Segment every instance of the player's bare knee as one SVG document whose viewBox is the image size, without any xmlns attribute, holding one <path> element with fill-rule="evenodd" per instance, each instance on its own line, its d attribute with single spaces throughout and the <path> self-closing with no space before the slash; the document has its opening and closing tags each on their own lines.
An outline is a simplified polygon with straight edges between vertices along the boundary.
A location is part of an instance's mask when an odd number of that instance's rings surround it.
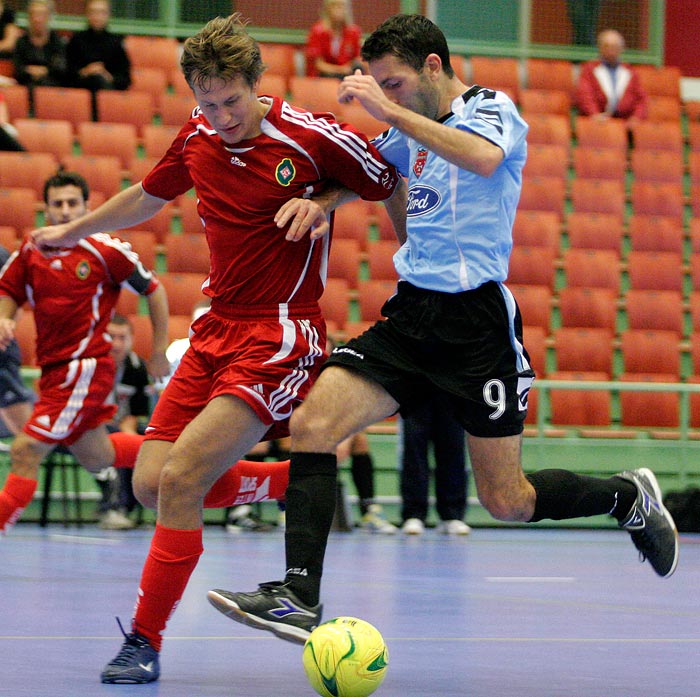
<svg viewBox="0 0 700 697">
<path fill-rule="evenodd" d="M 139 503 L 147 508 L 153 509 L 157 508 L 159 484 L 159 478 L 139 471 L 135 470 L 132 482 L 133 493 Z"/>
<path fill-rule="evenodd" d="M 203 499 L 207 489 L 196 472 L 197 467 L 182 467 L 176 459 L 167 461 L 160 474 L 159 489 L 159 497 L 163 500 L 171 501 L 180 500 L 184 502 L 193 502 Z"/>
<path fill-rule="evenodd" d="M 36 478 L 38 474 L 38 468 L 45 455 L 45 449 L 38 443 L 32 439 L 26 438 L 16 437 L 11 446 L 11 468 L 14 474 L 30 478 Z"/>
<path fill-rule="evenodd" d="M 510 496 L 501 491 L 493 490 L 480 493 L 480 500 L 482 504 L 492 517 L 497 520 L 513 522 L 526 522 L 531 517 L 531 513 L 528 509 L 526 502 Z"/>
</svg>

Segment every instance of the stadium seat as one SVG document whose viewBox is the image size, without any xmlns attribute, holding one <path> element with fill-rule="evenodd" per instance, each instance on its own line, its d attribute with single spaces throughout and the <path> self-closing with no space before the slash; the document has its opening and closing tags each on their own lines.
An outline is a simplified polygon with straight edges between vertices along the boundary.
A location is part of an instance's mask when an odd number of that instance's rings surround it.
<svg viewBox="0 0 700 697">
<path fill-rule="evenodd" d="M 347 280 L 340 278 L 327 278 L 324 292 L 319 300 L 319 304 L 325 319 L 329 322 L 333 322 L 338 330 L 342 331 L 348 321 L 350 296 L 349 298 L 349 286 Z"/>
<path fill-rule="evenodd" d="M 556 213 L 561 221 L 563 217 L 567 184 L 563 178 L 551 177 L 534 177 L 524 178 L 518 206 L 518 210 L 529 210 L 550 211 Z"/>
<path fill-rule="evenodd" d="M 514 58 L 506 57 L 477 56 L 472 55 L 470 59 L 472 83 L 503 91 L 517 104 L 519 100 L 520 78 L 518 60 Z"/>
<path fill-rule="evenodd" d="M 34 117 L 43 120 L 68 120 L 76 133 L 79 125 L 92 120 L 92 100 L 90 91 L 86 89 L 40 86 L 33 89 Z"/>
<path fill-rule="evenodd" d="M 348 104 L 339 104 L 334 111 L 339 122 L 347 122 L 369 138 L 374 138 L 388 129 L 390 125 L 385 122 L 377 120 L 364 109 L 361 105 L 354 103 Z"/>
<path fill-rule="evenodd" d="M 162 68 L 154 67 L 137 66 L 132 68 L 131 73 L 131 82 L 130 91 L 144 92 L 150 94 L 152 98 L 152 104 L 156 105 L 161 95 L 167 92 L 169 76 L 167 71 Z"/>
<path fill-rule="evenodd" d="M 566 226 L 569 246 L 574 248 L 591 249 L 608 249 L 620 253 L 623 239 L 623 223 L 619 216 L 607 213 L 585 212 L 574 211 L 567 216 Z"/>
<path fill-rule="evenodd" d="M 603 379 L 611 379 L 613 371 L 613 333 L 610 329 L 589 327 L 562 327 L 554 332 L 553 344 L 557 371 L 594 371 L 604 374 Z"/>
<path fill-rule="evenodd" d="M 160 121 L 164 125 L 176 126 L 180 128 L 188 121 L 196 104 L 190 89 L 189 93 L 183 94 L 174 93 L 162 95 L 156 107 L 156 110 L 160 117 Z"/>
<path fill-rule="evenodd" d="M 508 287 L 513 294 L 520 310 L 523 324 L 531 327 L 539 326 L 549 334 L 552 297 L 552 291 L 549 286 L 544 285 L 524 284 L 518 284 L 508 283 Z"/>
<path fill-rule="evenodd" d="M 560 145 L 549 145 L 533 143 L 529 145 L 527 160 L 523 170 L 523 175 L 525 178 L 534 177 L 556 177 L 566 180 L 568 176 L 568 149 Z"/>
<path fill-rule="evenodd" d="M 328 262 L 328 278 L 341 278 L 347 281 L 349 289 L 356 290 L 358 285 L 360 266 L 360 246 L 358 241 L 354 239 L 342 238 L 335 238 L 332 243 L 331 250 Z"/>
<path fill-rule="evenodd" d="M 18 231 L 12 226 L 6 225 L 0 225 L 0 245 L 10 252 L 13 252 L 20 245 L 20 239 L 18 235 Z"/>
<path fill-rule="evenodd" d="M 550 390 L 550 420 L 553 425 L 564 426 L 592 426 L 601 427 L 610 426 L 612 422 L 611 394 L 609 390 L 582 390 L 557 388 Z M 592 371 L 557 371 L 548 375 L 548 379 L 564 381 L 604 381 L 608 379 L 605 373 Z"/>
<path fill-rule="evenodd" d="M 683 264 L 682 255 L 673 252 L 633 251 L 628 253 L 627 262 L 627 272 L 629 279 L 630 288 L 635 289 L 683 291 Z"/>
<path fill-rule="evenodd" d="M 381 309 L 384 304 L 396 291 L 396 282 L 387 280 L 381 280 L 371 279 L 369 280 L 361 280 L 358 284 L 358 303 L 360 311 L 360 319 L 366 321 L 375 321 L 382 318 Z"/>
<path fill-rule="evenodd" d="M 643 150 L 634 149 L 630 157 L 630 169 L 636 181 L 664 182 L 676 184 L 681 184 L 683 179 L 683 157 L 678 153 L 666 150 Z"/>
<path fill-rule="evenodd" d="M 86 122 L 78 125 L 78 137 L 82 154 L 97 156 L 113 156 L 119 158 L 122 169 L 127 169 L 132 159 L 137 153 L 137 129 L 133 124 L 119 123 L 99 123 Z"/>
<path fill-rule="evenodd" d="M 369 211 L 364 201 L 356 200 L 343 205 L 337 208 L 334 212 L 333 234 L 335 238 L 355 239 L 359 244 L 362 251 L 367 251 L 369 230 L 371 222 Z"/>
<path fill-rule="evenodd" d="M 674 66 L 656 66 L 643 64 L 635 65 L 635 70 L 639 76 L 643 88 L 649 97 L 670 97 L 680 102 L 680 84 L 681 72 L 679 68 Z"/>
<path fill-rule="evenodd" d="M 561 327 L 593 327 L 606 328 L 614 332 L 616 328 L 617 314 L 617 293 L 609 288 L 602 288 L 573 286 L 569 285 L 559 291 L 559 297 L 558 302 Z"/>
<path fill-rule="evenodd" d="M 314 112 L 330 112 L 334 114 L 338 112 L 340 107 L 337 96 L 337 92 L 340 80 L 333 78 L 323 78 L 299 76 L 292 76 L 290 80 L 290 102 L 295 106 Z"/>
<path fill-rule="evenodd" d="M 36 191 L 32 188 L 14 188 L 0 188 L 0 225 L 13 227 L 17 230 L 19 235 L 23 236 L 26 230 L 36 228 L 36 209 L 41 199 L 37 195 Z"/>
<path fill-rule="evenodd" d="M 662 373 L 674 375 L 676 382 L 680 376 L 680 362 L 679 337 L 676 332 L 665 330 L 651 330 L 629 329 L 622 332 L 620 336 L 620 344 L 624 367 L 624 373 Z"/>
<path fill-rule="evenodd" d="M 133 157 L 130 163 L 128 170 L 130 183 L 134 184 L 143 180 L 144 178 L 159 161 L 161 159 L 157 157 Z"/>
<path fill-rule="evenodd" d="M 574 286 L 590 288 L 608 288 L 617 295 L 620 288 L 620 271 L 619 254 L 614 251 L 606 249 L 586 249 L 570 248 L 563 253 L 562 266 L 565 274 L 567 286 Z"/>
<path fill-rule="evenodd" d="M 631 249 L 637 251 L 664 251 L 682 254 L 684 250 L 684 233 L 682 225 L 676 217 L 668 216 L 642 215 L 631 215 L 628 220 L 628 233 Z"/>
<path fill-rule="evenodd" d="M 160 211 L 150 218 L 136 224 L 127 229 L 144 230 L 154 233 L 159 244 L 163 244 L 165 239 L 166 235 L 172 231 L 172 221 L 174 214 L 174 205 L 170 203 L 164 206 Z"/>
<path fill-rule="evenodd" d="M 527 352 L 530 359 L 530 365 L 538 376 L 544 375 L 546 371 L 547 345 L 547 331 L 540 326 L 528 325 L 523 325 L 523 344 Z"/>
<path fill-rule="evenodd" d="M 529 284 L 545 286 L 552 290 L 554 289 L 555 273 L 555 260 L 558 254 L 555 250 L 544 247 L 530 247 L 521 246 L 513 248 L 510 259 L 508 279 L 508 284 Z"/>
<path fill-rule="evenodd" d="M 630 289 L 627 293 L 624 300 L 628 329 L 660 329 L 674 332 L 680 337 L 684 332 L 683 296 L 679 291 L 667 290 L 644 290 Z"/>
<path fill-rule="evenodd" d="M 571 146 L 571 133 L 570 118 L 561 115 L 545 114 L 529 114 L 527 120 L 529 127 L 527 138 L 529 144 L 533 144 L 537 143 L 544 144 L 560 145 L 565 147 L 568 151 Z"/>
<path fill-rule="evenodd" d="M 603 121 L 598 120 L 592 117 L 579 116 L 576 121 L 576 135 L 578 147 L 616 149 L 623 158 L 628 146 L 628 139 L 626 127 L 623 121 L 619 119 L 610 119 Z"/>
<path fill-rule="evenodd" d="M 670 122 L 659 122 L 641 121 L 634 128 L 634 145 L 635 149 L 666 150 L 682 155 L 683 149 L 683 137 L 680 123 Z"/>
<path fill-rule="evenodd" d="M 89 184 L 91 191 L 101 192 L 108 199 L 120 191 L 122 187 L 121 164 L 119 158 L 112 156 L 71 155 L 63 158 L 63 163 L 67 170 L 76 172 L 82 175 Z"/>
<path fill-rule="evenodd" d="M 120 292 L 118 300 L 115 306 L 115 312 L 123 316 L 127 317 L 131 315 L 138 315 L 140 311 L 140 295 L 128 289 L 122 288 Z"/>
<path fill-rule="evenodd" d="M 259 44 L 262 60 L 266 67 L 266 74 L 275 75 L 281 77 L 284 81 L 284 92 L 289 91 L 289 86 L 290 80 L 296 73 L 296 65 L 295 58 L 296 48 L 293 44 L 261 42 Z"/>
<path fill-rule="evenodd" d="M 573 166 L 576 177 L 584 179 L 610 179 L 624 183 L 627 166 L 626 159 L 620 155 L 620 151 L 615 148 L 603 148 L 580 146 L 573 150 Z"/>
<path fill-rule="evenodd" d="M 127 315 L 133 329 L 133 350 L 141 357 L 145 360 L 150 359 L 152 351 L 152 342 L 153 330 L 150 315 L 134 314 Z"/>
<path fill-rule="evenodd" d="M 210 270 L 210 259 L 208 243 L 205 236 L 198 233 L 189 233 L 177 234 L 171 233 L 165 236 L 164 246 L 168 273 L 177 272 L 193 272 L 208 277 Z"/>
<path fill-rule="evenodd" d="M 610 179 L 589 179 L 575 178 L 571 186 L 571 202 L 575 212 L 604 213 L 615 215 L 622 221 L 625 210 L 625 191 L 623 182 Z"/>
<path fill-rule="evenodd" d="M 286 100 L 287 92 L 287 82 L 283 76 L 272 73 L 265 72 L 262 76 L 258 90 L 258 95 L 266 95 L 279 97 Z"/>
<path fill-rule="evenodd" d="M 526 71 L 526 84 L 529 89 L 546 90 L 558 90 L 563 91 L 572 97 L 575 89 L 573 64 L 567 60 L 542 59 L 528 58 L 525 63 Z"/>
<path fill-rule="evenodd" d="M 25 85 L 4 85 L 0 90 L 7 106 L 9 119 L 13 123 L 18 119 L 25 119 L 30 117 L 30 109 L 29 90 Z"/>
<path fill-rule="evenodd" d="M 17 129 L 20 142 L 29 152 L 37 152 L 50 153 L 60 162 L 64 156 L 72 154 L 74 137 L 71 123 L 66 120 L 46 120 L 23 118 L 14 120 L 14 124 Z"/>
<path fill-rule="evenodd" d="M 160 159 L 165 153 L 177 135 L 180 129 L 175 126 L 169 126 L 149 124 L 143 127 L 142 134 L 143 145 L 145 156 L 149 158 L 156 158 Z"/>
<path fill-rule="evenodd" d="M 633 181 L 631 189 L 631 199 L 633 212 L 638 215 L 671 216 L 681 223 L 683 222 L 684 212 L 684 204 L 683 185 L 663 182 L 639 181 Z"/>
<path fill-rule="evenodd" d="M 178 42 L 175 38 L 159 36 L 126 35 L 123 42 L 133 68 L 159 68 L 167 73 L 179 67 L 179 47 Z"/>
<path fill-rule="evenodd" d="M 204 299 L 201 287 L 206 278 L 207 274 L 190 272 L 168 272 L 159 274 L 159 278 L 165 289 L 168 297 L 169 312 L 173 314 L 191 314 L 195 304 Z"/>
<path fill-rule="evenodd" d="M 651 122 L 663 122 L 668 121 L 680 124 L 682 110 L 680 101 L 676 98 L 664 96 L 648 96 L 648 120 Z"/>
<path fill-rule="evenodd" d="M 168 338 L 171 343 L 179 339 L 189 338 L 189 332 L 192 321 L 192 313 L 188 314 L 170 314 L 168 322 Z"/>
<path fill-rule="evenodd" d="M 399 247 L 398 241 L 380 240 L 370 241 L 367 246 L 367 256 L 370 279 L 398 281 L 398 275 L 395 268 L 393 258 Z"/>
<path fill-rule="evenodd" d="M 519 98 L 521 111 L 527 121 L 530 114 L 556 114 L 568 117 L 571 109 L 571 100 L 570 93 L 562 90 L 552 90 L 534 89 L 521 89 Z"/>
<path fill-rule="evenodd" d="M 100 123 L 119 124 L 129 124 L 135 127 L 139 136 L 143 131 L 144 126 L 153 122 L 155 111 L 155 102 L 151 93 L 136 91 L 131 89 L 127 91 L 103 90 L 98 91 L 96 96 L 99 119 Z"/>
<path fill-rule="evenodd" d="M 141 261 L 146 268 L 150 270 L 154 270 L 156 263 L 156 237 L 152 232 L 141 230 L 121 230 L 113 233 L 114 236 L 130 244 L 133 250 L 138 254 Z M 122 314 L 130 314 L 130 312 Z"/>
<path fill-rule="evenodd" d="M 45 181 L 57 172 L 58 162 L 55 156 L 49 153 L 21 152 L 0 152 L 0 187 L 7 188 L 28 188 L 34 190 L 38 199 L 43 199 L 43 190 Z"/>
<path fill-rule="evenodd" d="M 620 420 L 622 425 L 626 427 L 651 428 L 677 428 L 679 424 L 679 414 L 680 400 L 678 392 L 645 392 L 623 391 L 620 395 Z M 638 374 L 624 374 L 619 377 L 620 382 L 640 382 L 644 383 L 663 382 L 678 382 L 678 376 L 672 373 L 666 374 L 657 374 L 642 373 Z"/>
<path fill-rule="evenodd" d="M 558 252 L 560 243 L 560 222 L 557 214 L 549 211 L 539 211 L 517 210 L 513 227 L 513 242 L 515 246 L 537 246 L 550 247 Z"/>
</svg>

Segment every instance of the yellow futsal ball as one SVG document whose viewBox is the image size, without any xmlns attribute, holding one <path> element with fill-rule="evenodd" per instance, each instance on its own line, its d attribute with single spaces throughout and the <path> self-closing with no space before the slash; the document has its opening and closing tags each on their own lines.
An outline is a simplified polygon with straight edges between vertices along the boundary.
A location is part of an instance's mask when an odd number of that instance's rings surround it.
<svg viewBox="0 0 700 697">
<path fill-rule="evenodd" d="M 303 665 L 311 685 L 321 697 L 366 697 L 375 691 L 382 682 L 386 674 L 388 663 L 388 651 L 382 636 L 378 630 L 368 622 L 352 617 L 338 617 L 322 624 L 313 631 L 305 643 L 303 655 Z"/>
</svg>

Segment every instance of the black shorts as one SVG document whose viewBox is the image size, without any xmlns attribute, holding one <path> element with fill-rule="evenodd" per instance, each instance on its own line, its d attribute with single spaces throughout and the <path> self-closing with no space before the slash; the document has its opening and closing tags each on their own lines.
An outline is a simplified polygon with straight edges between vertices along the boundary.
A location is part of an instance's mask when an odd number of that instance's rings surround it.
<svg viewBox="0 0 700 697">
<path fill-rule="evenodd" d="M 24 384 L 20 372 L 20 368 L 21 362 L 19 348 L 16 342 L 12 342 L 5 351 L 0 351 L 0 409 L 19 403 L 32 401 L 32 394 Z"/>
<path fill-rule="evenodd" d="M 334 350 L 324 366 L 338 365 L 356 370 L 383 386 L 400 405 L 399 411 L 405 416 L 431 392 L 442 393 L 451 404 L 456 416 L 467 432 L 478 437 L 502 437 L 521 433 L 527 410 L 528 393 L 534 379 L 534 372 L 522 343 L 522 323 L 515 299 L 503 284 L 490 282 L 474 290 L 451 294 L 421 289 L 402 280 L 396 293 L 384 305 L 381 312 L 387 319 L 378 322 L 361 335 Z"/>
</svg>

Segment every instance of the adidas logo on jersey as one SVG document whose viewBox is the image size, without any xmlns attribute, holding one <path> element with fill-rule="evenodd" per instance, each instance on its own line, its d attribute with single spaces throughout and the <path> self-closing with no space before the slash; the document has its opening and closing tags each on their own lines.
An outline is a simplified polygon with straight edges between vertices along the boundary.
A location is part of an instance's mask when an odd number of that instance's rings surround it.
<svg viewBox="0 0 700 697">
<path fill-rule="evenodd" d="M 230 163 L 241 167 L 246 167 L 247 165 L 246 163 L 241 160 L 241 159 L 234 155 L 230 160 Z"/>
</svg>

